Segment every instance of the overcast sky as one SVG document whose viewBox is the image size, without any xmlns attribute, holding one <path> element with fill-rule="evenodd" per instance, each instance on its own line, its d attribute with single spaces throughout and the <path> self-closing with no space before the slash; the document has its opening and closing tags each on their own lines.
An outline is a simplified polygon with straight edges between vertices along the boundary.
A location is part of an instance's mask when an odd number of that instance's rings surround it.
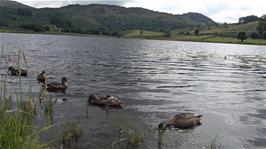
<svg viewBox="0 0 266 149">
<path fill-rule="evenodd" d="M 212 19 L 217 22 L 226 22 L 230 23 L 237 22 L 239 17 L 249 15 L 256 15 L 261 16 L 266 13 L 266 0 L 15 0 L 17 1 L 37 8 L 48 7 L 59 7 L 71 4 L 89 4 L 93 3 L 110 4 L 118 5 L 128 7 L 141 7 L 158 11 L 170 13 L 175 14 L 182 14 L 188 12 L 198 12 L 208 16 Z"/>
</svg>

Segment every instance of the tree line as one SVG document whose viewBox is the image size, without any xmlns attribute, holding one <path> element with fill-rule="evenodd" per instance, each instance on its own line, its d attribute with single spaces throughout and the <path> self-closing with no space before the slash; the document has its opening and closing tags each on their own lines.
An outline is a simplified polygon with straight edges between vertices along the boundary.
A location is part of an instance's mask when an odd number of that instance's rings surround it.
<svg viewBox="0 0 266 149">
<path fill-rule="evenodd" d="M 257 32 L 252 32 L 249 36 L 250 38 L 255 39 L 266 39 L 266 15 L 264 15 L 256 20 L 258 20 Z M 246 32 L 239 32 L 237 36 L 237 38 L 241 40 L 241 42 L 242 42 L 247 39 L 248 39 L 248 36 Z"/>
</svg>

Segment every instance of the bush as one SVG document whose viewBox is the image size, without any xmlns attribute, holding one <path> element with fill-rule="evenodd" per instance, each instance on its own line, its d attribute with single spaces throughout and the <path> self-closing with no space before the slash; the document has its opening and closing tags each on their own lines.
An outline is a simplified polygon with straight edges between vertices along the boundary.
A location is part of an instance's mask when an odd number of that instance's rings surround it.
<svg viewBox="0 0 266 149">
<path fill-rule="evenodd" d="M 255 39 L 259 38 L 259 36 L 257 32 L 254 32 L 250 34 L 250 38 Z"/>
<path fill-rule="evenodd" d="M 165 31 L 164 36 L 167 37 L 171 37 L 171 31 L 167 30 L 169 31 Z"/>
<path fill-rule="evenodd" d="M 31 30 L 35 32 L 44 32 L 45 31 L 45 27 L 44 29 L 43 25 L 39 24 L 22 24 L 21 27 L 22 28 L 27 30 Z"/>
</svg>

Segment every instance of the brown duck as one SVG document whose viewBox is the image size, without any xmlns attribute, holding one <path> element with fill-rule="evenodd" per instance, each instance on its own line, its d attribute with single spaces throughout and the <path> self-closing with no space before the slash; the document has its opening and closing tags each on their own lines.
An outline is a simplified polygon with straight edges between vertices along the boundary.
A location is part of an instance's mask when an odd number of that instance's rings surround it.
<svg viewBox="0 0 266 149">
<path fill-rule="evenodd" d="M 171 127 L 182 129 L 191 128 L 201 125 L 201 121 L 200 123 L 201 117 L 204 115 L 201 115 L 193 113 L 180 113 L 182 114 L 178 114 L 159 124 L 158 127 L 160 129 L 165 129 Z"/>
<path fill-rule="evenodd" d="M 43 84 L 47 83 L 46 80 L 47 82 L 47 78 L 45 74 L 45 71 L 43 71 L 37 75 L 37 79 L 38 83 L 43 83 Z"/>
<path fill-rule="evenodd" d="M 121 101 L 116 98 L 116 97 L 108 95 L 106 96 L 98 96 L 90 95 L 88 101 L 89 104 L 98 106 L 102 107 L 106 106 L 118 108 L 122 108 L 121 103 L 122 105 Z"/>
<path fill-rule="evenodd" d="M 22 69 L 20 68 L 16 68 L 12 66 L 11 65 L 8 69 L 8 74 L 12 76 L 20 76 L 27 77 L 27 70 Z"/>
<path fill-rule="evenodd" d="M 66 90 L 68 86 L 68 82 L 66 78 L 64 76 L 61 80 L 61 83 L 57 82 L 49 83 L 46 85 L 45 83 L 46 90 L 49 92 L 60 92 L 65 93 L 65 89 Z"/>
</svg>

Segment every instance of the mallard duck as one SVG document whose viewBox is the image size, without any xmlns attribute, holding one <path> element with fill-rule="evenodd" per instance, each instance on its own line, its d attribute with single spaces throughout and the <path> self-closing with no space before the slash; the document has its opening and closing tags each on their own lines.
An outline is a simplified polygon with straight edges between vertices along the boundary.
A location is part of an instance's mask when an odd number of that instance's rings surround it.
<svg viewBox="0 0 266 149">
<path fill-rule="evenodd" d="M 122 108 L 121 103 L 122 105 L 121 101 L 116 98 L 116 97 L 108 95 L 106 96 L 98 96 L 90 95 L 88 101 L 88 103 L 94 105 L 99 106 L 103 106 L 101 107 L 106 106 L 120 108 Z"/>
<path fill-rule="evenodd" d="M 181 129 L 192 128 L 196 126 L 201 125 L 201 121 L 200 123 L 201 117 L 204 115 L 201 115 L 193 113 L 180 113 L 182 114 L 178 114 L 159 124 L 158 127 L 160 129 L 165 129 L 169 127 L 173 127 Z"/>
<path fill-rule="evenodd" d="M 43 83 L 44 85 L 47 81 L 47 78 L 45 74 L 45 71 L 40 72 L 37 76 L 37 79 L 38 83 Z"/>
<path fill-rule="evenodd" d="M 65 89 L 66 90 L 68 86 L 68 82 L 66 78 L 64 76 L 61 80 L 61 83 L 55 82 L 47 84 L 44 84 L 45 87 L 48 92 L 61 92 L 65 93 Z"/>
<path fill-rule="evenodd" d="M 20 68 L 16 68 L 12 66 L 11 65 L 8 69 L 8 74 L 12 76 L 20 76 L 27 77 L 27 70 L 22 69 Z"/>
</svg>

